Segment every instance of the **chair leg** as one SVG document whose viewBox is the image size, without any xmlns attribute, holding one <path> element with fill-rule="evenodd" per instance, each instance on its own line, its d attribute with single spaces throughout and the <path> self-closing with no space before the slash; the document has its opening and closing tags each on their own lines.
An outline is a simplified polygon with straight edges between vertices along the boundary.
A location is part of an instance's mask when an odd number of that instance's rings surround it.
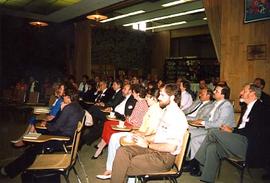
<svg viewBox="0 0 270 183">
<path fill-rule="evenodd" d="M 177 178 L 175 177 L 172 178 L 173 182 L 173 183 L 177 183 Z"/>
<path fill-rule="evenodd" d="M 219 179 L 222 165 L 222 160 L 220 160 L 220 163 L 218 171 L 217 178 Z"/>
<path fill-rule="evenodd" d="M 73 169 L 73 170 L 76 176 L 79 183 L 81 183 L 81 180 L 74 166 Z"/>
<path fill-rule="evenodd" d="M 80 159 L 79 153 L 77 153 L 77 157 L 81 168 L 83 171 L 86 181 L 86 183 L 89 183 L 89 179 L 87 174 L 85 170 L 85 168 L 81 160 Z"/>
<path fill-rule="evenodd" d="M 64 176 L 66 183 L 70 183 L 69 178 L 68 180 L 68 175 L 64 173 L 65 174 L 61 174 Z"/>
<path fill-rule="evenodd" d="M 141 177 L 140 180 L 141 183 L 146 183 L 147 181 L 145 178 Z"/>
</svg>

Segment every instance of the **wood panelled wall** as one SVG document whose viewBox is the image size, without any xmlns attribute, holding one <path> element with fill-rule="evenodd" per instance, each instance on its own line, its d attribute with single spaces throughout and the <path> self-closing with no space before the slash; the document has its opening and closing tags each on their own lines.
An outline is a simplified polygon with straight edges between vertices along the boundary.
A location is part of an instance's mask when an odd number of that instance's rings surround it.
<svg viewBox="0 0 270 183">
<path fill-rule="evenodd" d="M 75 30 L 75 42 L 74 59 L 74 63 L 69 63 L 69 73 L 74 74 L 77 79 L 78 80 L 82 79 L 82 74 L 87 74 L 90 78 L 91 74 L 91 47 L 92 43 L 91 38 L 91 29 L 90 25 L 88 21 L 84 21 L 82 22 L 76 23 L 74 24 Z"/>
<path fill-rule="evenodd" d="M 165 59 L 165 58 L 170 56 L 170 32 L 168 31 L 162 31 L 164 32 L 155 33 L 157 34 L 153 35 L 152 44 L 152 50 L 151 62 L 152 68 L 151 73 L 154 74 L 155 74 L 161 77 L 163 76 L 163 67 Z"/>
<path fill-rule="evenodd" d="M 222 12 L 215 12 L 218 14 L 211 14 L 212 16 L 221 16 L 221 52 L 220 56 L 221 64 L 221 79 L 226 80 L 232 89 L 231 98 L 237 100 L 239 96 L 239 92 L 241 89 L 243 84 L 247 82 L 252 82 L 255 77 L 260 77 L 266 79 L 266 84 L 265 91 L 269 93 L 270 91 L 270 38 L 269 34 L 270 26 L 270 20 L 256 22 L 245 24 L 243 23 L 244 17 L 244 1 L 240 1 L 230 0 L 221 1 L 203 0 L 209 3 L 221 3 L 217 5 L 222 7 Z M 266 60 L 259 60 L 247 61 L 247 45 L 255 45 L 257 44 L 266 44 L 267 48 L 267 56 Z M 210 22 L 213 18 L 207 17 Z M 209 22 L 209 26 L 214 25 Z M 209 13 L 205 13 L 209 16 Z"/>
</svg>

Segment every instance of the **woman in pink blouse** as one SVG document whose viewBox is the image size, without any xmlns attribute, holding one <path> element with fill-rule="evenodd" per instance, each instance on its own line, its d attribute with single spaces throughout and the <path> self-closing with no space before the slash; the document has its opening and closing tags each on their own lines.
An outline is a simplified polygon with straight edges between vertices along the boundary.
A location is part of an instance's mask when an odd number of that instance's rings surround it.
<svg viewBox="0 0 270 183">
<path fill-rule="evenodd" d="M 137 100 L 136 104 L 130 116 L 126 116 L 125 126 L 133 128 L 138 128 L 140 127 L 143 120 L 143 118 L 148 109 L 148 107 L 147 103 L 145 99 L 146 93 L 146 89 L 142 86 L 137 84 L 132 86 L 132 93 L 133 97 Z M 109 142 L 110 138 L 113 133 L 119 132 L 114 130 L 110 127 L 113 125 L 118 125 L 118 121 L 107 120 L 104 124 L 102 135 L 102 139 L 96 147 L 98 148 L 94 156 L 92 156 L 92 159 L 97 159 L 98 157 Z"/>
</svg>

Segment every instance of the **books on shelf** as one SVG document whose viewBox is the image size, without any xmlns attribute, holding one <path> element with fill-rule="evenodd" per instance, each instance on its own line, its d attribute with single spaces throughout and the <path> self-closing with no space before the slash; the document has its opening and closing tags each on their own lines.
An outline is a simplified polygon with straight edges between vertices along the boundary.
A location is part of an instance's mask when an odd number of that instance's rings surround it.
<svg viewBox="0 0 270 183">
<path fill-rule="evenodd" d="M 38 137 L 42 134 L 40 133 L 29 133 L 25 135 L 22 137 L 25 139 L 38 139 Z"/>
</svg>

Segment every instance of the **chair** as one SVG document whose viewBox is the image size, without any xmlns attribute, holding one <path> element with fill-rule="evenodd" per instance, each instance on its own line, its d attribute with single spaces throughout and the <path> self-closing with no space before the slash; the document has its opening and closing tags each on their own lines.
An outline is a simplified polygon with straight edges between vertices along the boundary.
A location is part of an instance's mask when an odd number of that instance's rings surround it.
<svg viewBox="0 0 270 183">
<path fill-rule="evenodd" d="M 247 165 L 246 161 L 241 160 L 236 158 L 228 157 L 223 159 L 229 162 L 229 163 L 235 167 L 240 170 L 240 183 L 244 182 L 243 181 L 243 178 L 244 172 L 247 166 Z M 222 161 L 221 160 L 220 167 L 218 172 L 218 176 L 219 178 L 221 167 Z M 248 169 L 248 173 L 251 175 L 249 171 Z"/>
<path fill-rule="evenodd" d="M 165 172 L 151 173 L 149 174 L 136 176 L 137 179 L 140 180 L 141 183 L 144 183 L 148 181 L 149 180 L 164 180 L 168 179 L 170 182 L 177 183 L 177 179 L 182 173 L 182 166 L 183 160 L 185 156 L 189 137 L 189 131 L 187 130 L 184 135 L 183 138 L 181 151 L 180 152 L 176 157 L 174 164 L 175 168 L 173 166 L 172 169 L 169 171 Z"/>
<path fill-rule="evenodd" d="M 56 171 L 62 174 L 67 182 L 69 183 L 69 179 L 68 179 L 70 171 L 71 170 L 73 170 L 77 178 L 78 182 L 81 182 L 80 177 L 79 177 L 74 165 L 75 165 L 77 158 L 77 154 L 81 133 L 83 127 L 83 123 L 79 122 L 76 130 L 74 136 L 71 150 L 69 153 L 53 154 L 42 154 L 38 155 L 33 163 L 27 170 L 28 171 L 36 171 L 43 170 Z"/>
<path fill-rule="evenodd" d="M 30 92 L 29 94 L 29 98 L 27 102 L 27 103 L 32 104 L 37 104 L 39 101 L 39 92 Z"/>
</svg>

